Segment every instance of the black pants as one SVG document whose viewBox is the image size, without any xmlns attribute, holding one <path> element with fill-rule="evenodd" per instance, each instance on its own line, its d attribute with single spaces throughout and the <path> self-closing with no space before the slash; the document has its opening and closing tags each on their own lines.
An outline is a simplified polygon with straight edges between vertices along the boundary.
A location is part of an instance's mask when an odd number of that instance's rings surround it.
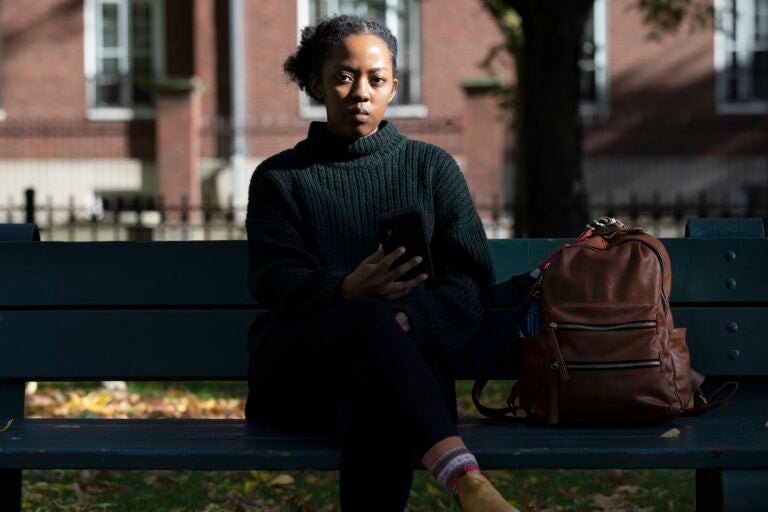
<svg viewBox="0 0 768 512">
<path fill-rule="evenodd" d="M 447 404 L 439 373 L 415 348 L 411 339 L 403 331 L 383 300 L 362 297 L 342 301 L 289 325 L 279 325 L 274 328 L 258 351 L 252 355 L 249 370 L 249 395 L 245 414 L 249 421 L 265 421 L 286 428 L 300 427 L 310 432 L 332 435 L 337 439 L 341 454 L 340 477 L 340 502 L 344 512 L 369 511 L 402 511 L 406 505 L 411 486 L 414 457 L 420 458 L 435 443 L 448 436 L 457 435 L 453 404 Z"/>
</svg>

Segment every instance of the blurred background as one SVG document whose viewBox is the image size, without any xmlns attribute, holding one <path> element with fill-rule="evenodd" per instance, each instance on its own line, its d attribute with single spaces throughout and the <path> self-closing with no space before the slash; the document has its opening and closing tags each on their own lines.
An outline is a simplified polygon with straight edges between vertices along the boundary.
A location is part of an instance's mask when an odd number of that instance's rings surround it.
<svg viewBox="0 0 768 512">
<path fill-rule="evenodd" d="M 574 235 L 587 219 L 608 213 L 664 236 L 681 236 L 686 217 L 768 215 L 768 0 L 587 0 L 535 2 L 500 0 L 0 0 L 0 221 L 5 222 L 37 221 L 46 240 L 241 239 L 249 176 L 260 161 L 304 138 L 309 120 L 324 119 L 323 107 L 308 100 L 282 74 L 281 63 L 296 46 L 299 29 L 331 13 L 352 12 L 384 21 L 399 38 L 400 93 L 388 116 L 405 135 L 444 146 L 459 161 L 490 237 Z"/>
</svg>

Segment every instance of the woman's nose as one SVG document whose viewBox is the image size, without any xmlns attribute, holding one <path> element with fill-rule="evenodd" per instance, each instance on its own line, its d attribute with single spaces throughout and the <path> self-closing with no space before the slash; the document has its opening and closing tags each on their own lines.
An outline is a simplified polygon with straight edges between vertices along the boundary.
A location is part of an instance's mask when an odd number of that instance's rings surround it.
<svg viewBox="0 0 768 512">
<path fill-rule="evenodd" d="M 367 80 L 359 79 L 354 82 L 352 94 L 353 94 L 353 99 L 357 102 L 364 102 L 369 100 L 370 96 L 370 88 Z"/>
</svg>

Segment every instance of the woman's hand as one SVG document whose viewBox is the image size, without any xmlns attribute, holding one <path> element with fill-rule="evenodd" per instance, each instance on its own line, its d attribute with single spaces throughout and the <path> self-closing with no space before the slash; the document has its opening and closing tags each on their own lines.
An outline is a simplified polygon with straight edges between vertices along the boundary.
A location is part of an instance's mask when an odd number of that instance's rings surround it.
<svg viewBox="0 0 768 512">
<path fill-rule="evenodd" d="M 409 281 L 395 281 L 401 276 L 420 263 L 422 259 L 417 256 L 393 269 L 389 270 L 392 264 L 405 252 L 405 248 L 401 247 L 385 255 L 383 248 L 380 244 L 378 249 L 362 261 L 355 270 L 346 276 L 341 285 L 341 296 L 347 298 L 364 295 L 382 298 L 388 300 L 400 298 L 427 279 L 427 274 L 421 274 Z"/>
</svg>

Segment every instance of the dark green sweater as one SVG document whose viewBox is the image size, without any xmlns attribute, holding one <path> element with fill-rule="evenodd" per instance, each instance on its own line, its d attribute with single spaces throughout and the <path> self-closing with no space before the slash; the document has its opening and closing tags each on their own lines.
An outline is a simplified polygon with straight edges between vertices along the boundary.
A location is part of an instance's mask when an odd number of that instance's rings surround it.
<svg viewBox="0 0 768 512">
<path fill-rule="evenodd" d="M 435 272 L 435 277 L 411 290 L 406 296 L 389 302 L 392 312 L 405 311 L 413 327 L 408 334 L 419 348 L 435 355 L 450 353 L 469 340 L 476 331 L 485 313 L 485 294 L 495 280 L 486 236 L 469 194 L 465 180 L 454 159 L 446 151 L 427 143 L 410 140 L 399 134 L 392 124 L 384 121 L 373 135 L 349 142 L 335 137 L 327 131 L 325 123 L 314 122 L 310 125 L 308 137 L 293 148 L 271 157 L 258 166 L 251 179 L 246 223 L 249 246 L 249 286 L 257 301 L 270 310 L 255 321 L 250 337 L 250 349 L 255 350 L 273 324 L 298 321 L 303 313 L 339 299 L 338 289 L 343 279 L 377 248 L 376 219 L 379 214 L 409 206 L 419 206 L 424 213 Z"/>
</svg>

